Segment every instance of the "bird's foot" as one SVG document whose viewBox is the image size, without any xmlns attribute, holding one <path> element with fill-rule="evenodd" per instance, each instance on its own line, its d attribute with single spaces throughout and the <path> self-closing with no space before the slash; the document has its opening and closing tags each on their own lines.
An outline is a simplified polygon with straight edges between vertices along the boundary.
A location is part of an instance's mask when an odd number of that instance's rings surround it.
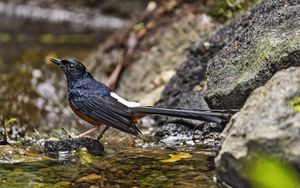
<svg viewBox="0 0 300 188">
<path fill-rule="evenodd" d="M 67 131 L 63 128 L 62 129 L 65 134 L 68 138 L 71 138 L 76 139 L 85 137 L 89 134 L 95 131 L 100 129 L 100 127 L 95 127 L 93 128 L 92 128 L 88 130 L 87 131 L 80 134 L 76 136 L 73 135 Z"/>
</svg>

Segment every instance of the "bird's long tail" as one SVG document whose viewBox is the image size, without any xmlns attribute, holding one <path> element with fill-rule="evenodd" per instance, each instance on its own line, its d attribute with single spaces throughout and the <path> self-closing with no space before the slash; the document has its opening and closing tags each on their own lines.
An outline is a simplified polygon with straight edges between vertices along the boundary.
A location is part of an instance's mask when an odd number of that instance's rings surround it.
<svg viewBox="0 0 300 188">
<path fill-rule="evenodd" d="M 238 110 L 195 110 L 175 109 L 160 108 L 150 107 L 133 107 L 132 110 L 135 116 L 151 114 L 154 115 L 160 115 L 176 117 L 206 121 L 211 122 L 220 123 L 224 121 L 228 121 L 232 115 L 232 114 L 236 112 Z"/>
</svg>

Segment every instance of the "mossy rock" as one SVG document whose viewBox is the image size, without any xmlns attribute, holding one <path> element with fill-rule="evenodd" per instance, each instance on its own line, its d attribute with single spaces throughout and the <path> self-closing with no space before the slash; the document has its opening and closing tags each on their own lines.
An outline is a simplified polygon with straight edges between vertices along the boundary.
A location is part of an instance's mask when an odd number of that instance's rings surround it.
<svg viewBox="0 0 300 188">
<path fill-rule="evenodd" d="M 251 7 L 253 4 L 261 2 L 261 0 L 219 0 L 211 1 L 211 0 L 207 2 L 208 8 L 209 6 L 209 10 L 208 12 L 212 17 L 225 20 L 232 18 L 235 13 L 243 12 L 243 11 L 249 7 Z"/>
<path fill-rule="evenodd" d="M 240 108 L 244 103 L 250 93 L 256 88 L 263 85 L 278 71 L 286 68 L 290 66 L 300 66 L 300 38 L 299 34 L 300 28 L 300 2 L 293 2 L 271 1 L 267 0 L 258 6 L 254 8 L 247 14 L 231 22 L 217 33 L 215 38 L 225 38 L 224 46 L 221 49 L 213 58 L 209 60 L 209 64 L 207 72 L 208 82 L 208 89 L 206 98 L 212 108 Z"/>
</svg>

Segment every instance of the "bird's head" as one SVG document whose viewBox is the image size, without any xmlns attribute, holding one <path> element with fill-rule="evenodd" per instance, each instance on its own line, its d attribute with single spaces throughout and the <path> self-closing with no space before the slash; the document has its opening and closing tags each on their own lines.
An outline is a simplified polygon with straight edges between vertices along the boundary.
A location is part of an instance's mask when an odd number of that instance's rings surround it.
<svg viewBox="0 0 300 188">
<path fill-rule="evenodd" d="M 82 78 L 86 75 L 86 67 L 78 61 L 76 60 L 67 59 L 63 59 L 51 58 L 50 60 L 54 63 L 58 65 L 63 70 L 65 74 L 68 79 L 74 80 Z"/>
</svg>

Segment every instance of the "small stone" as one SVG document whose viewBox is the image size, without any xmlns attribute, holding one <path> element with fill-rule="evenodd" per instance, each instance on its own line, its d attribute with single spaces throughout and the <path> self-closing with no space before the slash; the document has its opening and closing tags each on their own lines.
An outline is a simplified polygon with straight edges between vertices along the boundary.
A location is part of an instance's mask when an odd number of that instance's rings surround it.
<svg viewBox="0 0 300 188">
<path fill-rule="evenodd" d="M 59 156 L 59 152 L 63 152 L 76 150 L 77 151 L 82 148 L 86 148 L 90 154 L 96 155 L 99 156 L 103 156 L 104 154 L 104 146 L 97 140 L 85 137 L 86 138 L 76 138 L 66 139 L 58 141 L 53 141 L 49 140 L 45 142 L 44 147 L 44 152 L 48 155 L 50 155 Z"/>
</svg>

